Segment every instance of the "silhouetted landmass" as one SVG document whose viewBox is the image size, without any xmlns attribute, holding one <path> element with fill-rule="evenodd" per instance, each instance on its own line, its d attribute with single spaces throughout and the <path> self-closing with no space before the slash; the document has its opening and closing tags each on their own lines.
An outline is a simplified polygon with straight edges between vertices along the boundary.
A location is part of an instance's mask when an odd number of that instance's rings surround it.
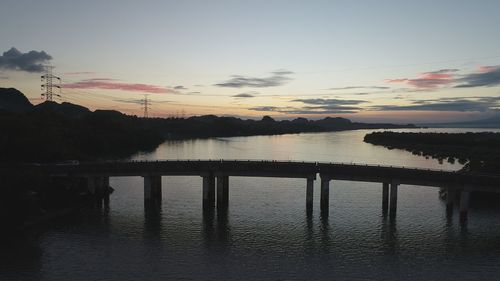
<svg viewBox="0 0 500 281">
<path fill-rule="evenodd" d="M 385 132 L 375 132 L 367 134 L 364 138 L 364 141 L 375 145 L 381 145 L 390 149 L 403 149 L 411 152 L 416 155 L 420 155 L 435 158 L 441 161 L 446 160 L 451 163 L 458 162 L 465 165 L 463 171 L 475 172 L 494 173 L 500 174 L 500 133 L 483 132 L 479 133 L 431 133 L 391 132 L 387 131 Z"/>
<path fill-rule="evenodd" d="M 77 118 L 81 118 L 92 112 L 89 109 L 82 106 L 77 105 L 65 102 L 60 104 L 55 102 L 47 101 L 33 107 L 33 111 L 41 113 L 48 112 L 53 112 L 70 117 Z"/>
<path fill-rule="evenodd" d="M 6 100 L 13 101 L 3 104 L 0 114 L 0 161 L 31 162 L 35 161 L 90 160 L 126 157 L 139 151 L 152 150 L 165 140 L 173 139 L 265 135 L 308 132 L 319 132 L 379 128 L 401 128 L 416 127 L 412 125 L 378 124 L 356 123 L 344 118 L 326 118 L 319 120 L 308 120 L 302 117 L 294 120 L 275 121 L 267 115 L 260 120 L 247 120 L 231 117 L 218 117 L 213 115 L 197 116 L 186 118 L 143 118 L 123 114 L 117 111 L 107 110 L 97 110 L 93 112 L 82 106 L 66 103 L 46 102 L 33 106 L 20 91 L 9 89 L 0 89 L 0 102 Z"/>
<path fill-rule="evenodd" d="M 0 112 L 26 112 L 32 110 L 33 106 L 25 96 L 21 92 L 16 89 L 12 88 L 0 88 Z"/>
</svg>

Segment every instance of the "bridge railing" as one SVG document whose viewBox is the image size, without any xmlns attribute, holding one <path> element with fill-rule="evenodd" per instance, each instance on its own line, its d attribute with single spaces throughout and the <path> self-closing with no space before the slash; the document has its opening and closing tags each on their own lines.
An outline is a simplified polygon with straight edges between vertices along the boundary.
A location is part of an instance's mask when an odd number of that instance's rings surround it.
<svg viewBox="0 0 500 281">
<path fill-rule="evenodd" d="M 404 169 L 408 170 L 423 171 L 427 171 L 444 172 L 448 173 L 453 172 L 458 172 L 457 170 L 453 170 L 437 169 L 414 167 L 410 167 L 395 165 L 390 165 L 370 164 L 350 162 L 329 162 L 311 161 L 289 160 L 281 160 L 259 159 L 209 159 L 166 159 L 144 160 L 129 160 L 125 161 L 121 160 L 113 160 L 103 161 L 106 163 L 117 163 L 121 164 L 126 163 L 143 163 L 166 162 L 218 162 L 222 163 L 235 162 L 249 162 L 274 163 L 278 163 L 315 164 L 316 166 L 323 165 L 339 165 L 343 166 L 364 167 L 369 167 Z"/>
</svg>

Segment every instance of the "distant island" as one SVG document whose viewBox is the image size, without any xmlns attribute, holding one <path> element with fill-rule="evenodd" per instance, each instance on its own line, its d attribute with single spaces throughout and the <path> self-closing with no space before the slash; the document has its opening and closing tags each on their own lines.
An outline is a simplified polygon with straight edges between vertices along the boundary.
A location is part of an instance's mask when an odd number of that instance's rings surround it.
<svg viewBox="0 0 500 281">
<path fill-rule="evenodd" d="M 0 88 L 0 161 L 16 161 L 20 162 L 41 161 L 86 160 L 113 159 L 129 156 L 135 152 L 152 150 L 166 140 L 219 137 L 286 134 L 291 133 L 336 131 L 362 129 L 371 129 L 416 128 L 411 124 L 402 125 L 383 123 L 360 123 L 337 117 L 329 117 L 319 120 L 309 120 L 305 118 L 277 121 L 266 115 L 260 120 L 245 120 L 233 117 L 218 117 L 213 115 L 197 116 L 186 118 L 144 118 L 128 115 L 112 110 L 101 110 L 91 111 L 84 107 L 69 103 L 46 102 L 36 105 L 31 104 L 24 94 L 13 88 Z"/>
<path fill-rule="evenodd" d="M 390 149 L 402 149 L 411 152 L 416 155 L 435 158 L 441 161 L 445 160 L 451 163 L 457 161 L 462 164 L 465 164 L 462 171 L 500 174 L 500 133 L 485 132 L 477 133 L 428 133 L 394 132 L 386 131 L 384 132 L 375 132 L 367 134 L 364 138 L 364 141 L 375 145 L 381 145 Z"/>
</svg>

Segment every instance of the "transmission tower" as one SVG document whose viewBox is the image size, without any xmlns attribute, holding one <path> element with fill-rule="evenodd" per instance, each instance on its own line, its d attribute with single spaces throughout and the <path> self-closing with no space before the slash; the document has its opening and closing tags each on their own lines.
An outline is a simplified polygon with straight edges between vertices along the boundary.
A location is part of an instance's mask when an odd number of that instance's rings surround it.
<svg viewBox="0 0 500 281">
<path fill-rule="evenodd" d="M 148 94 L 144 95 L 144 99 L 141 100 L 141 105 L 143 106 L 144 114 L 144 118 L 148 118 L 149 116 L 148 111 L 150 108 L 150 103 L 148 99 L 148 95 L 146 95 Z"/>
<path fill-rule="evenodd" d="M 54 75 L 53 74 L 53 70 L 54 66 L 45 66 L 45 74 L 41 76 L 41 81 L 45 83 L 41 85 L 41 89 L 45 91 L 41 94 L 43 100 L 44 99 L 47 101 L 53 101 L 53 96 L 61 97 L 61 88 L 60 84 L 61 82 L 61 78 Z M 55 93 L 53 92 L 53 88 L 57 88 L 59 89 L 59 93 Z"/>
</svg>

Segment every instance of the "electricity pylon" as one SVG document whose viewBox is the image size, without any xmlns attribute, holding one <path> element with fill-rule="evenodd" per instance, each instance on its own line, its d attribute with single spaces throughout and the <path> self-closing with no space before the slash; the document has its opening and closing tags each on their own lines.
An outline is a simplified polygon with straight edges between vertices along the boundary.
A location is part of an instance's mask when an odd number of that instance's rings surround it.
<svg viewBox="0 0 500 281">
<path fill-rule="evenodd" d="M 45 66 L 45 74 L 41 76 L 41 81 L 45 83 L 41 85 L 41 89 L 45 91 L 41 94 L 42 99 L 44 99 L 47 101 L 53 101 L 53 96 L 56 96 L 61 97 L 61 88 L 60 84 L 61 82 L 61 78 L 56 76 L 52 73 L 54 66 Z M 59 93 L 55 93 L 53 92 L 53 88 L 57 88 L 59 89 Z"/>
</svg>

